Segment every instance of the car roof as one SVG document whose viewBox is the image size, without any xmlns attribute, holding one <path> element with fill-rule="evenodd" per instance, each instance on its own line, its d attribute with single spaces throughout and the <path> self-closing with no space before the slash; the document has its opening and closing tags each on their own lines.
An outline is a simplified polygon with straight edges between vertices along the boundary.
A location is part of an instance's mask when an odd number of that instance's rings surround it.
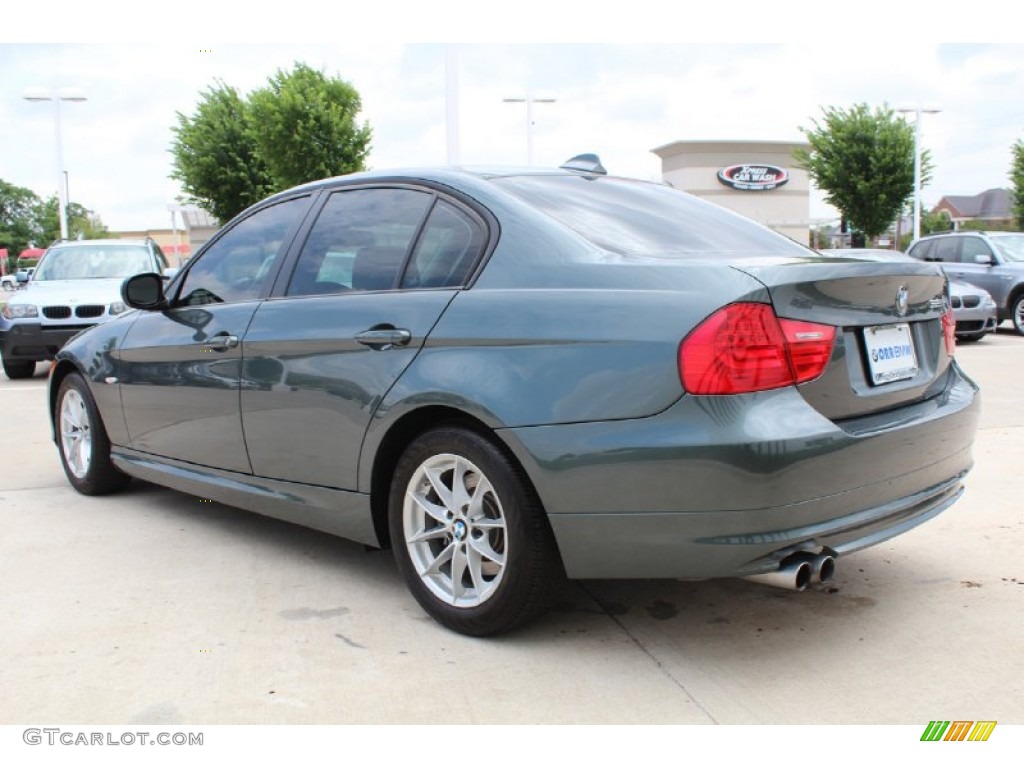
<svg viewBox="0 0 1024 768">
<path fill-rule="evenodd" d="M 312 181 L 275 194 L 257 204 L 261 206 L 271 200 L 277 200 L 303 192 L 312 192 L 341 184 L 381 181 L 422 181 L 458 187 L 479 186 L 490 179 L 527 176 L 542 177 L 596 177 L 627 182 L 658 184 L 637 179 L 561 168 L 546 168 L 515 166 L 431 166 L 427 167 L 411 167 L 359 172 Z"/>
</svg>

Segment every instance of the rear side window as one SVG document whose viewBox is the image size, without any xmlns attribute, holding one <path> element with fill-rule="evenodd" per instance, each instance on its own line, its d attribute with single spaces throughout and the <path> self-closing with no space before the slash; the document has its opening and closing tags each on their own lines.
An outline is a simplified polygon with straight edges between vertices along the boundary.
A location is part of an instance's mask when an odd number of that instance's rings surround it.
<svg viewBox="0 0 1024 768">
<path fill-rule="evenodd" d="M 441 199 L 433 209 L 402 281 L 402 287 L 420 287 L 424 288 L 460 286 L 464 283 L 472 266 L 483 249 L 486 242 L 486 230 L 475 217 Z"/>
<path fill-rule="evenodd" d="M 496 177 L 493 182 L 505 191 L 554 218 L 600 248 L 620 255 L 668 258 L 702 255 L 736 254 L 807 255 L 808 250 L 791 240 L 731 211 L 662 185 L 616 178 L 574 175 Z"/>
<path fill-rule="evenodd" d="M 319 215 L 303 247 L 287 290 L 289 296 L 332 294 L 350 291 L 371 291 L 388 290 L 397 286 L 405 258 L 433 200 L 433 194 L 407 189 L 366 188 L 341 191 L 332 194 Z"/>
</svg>

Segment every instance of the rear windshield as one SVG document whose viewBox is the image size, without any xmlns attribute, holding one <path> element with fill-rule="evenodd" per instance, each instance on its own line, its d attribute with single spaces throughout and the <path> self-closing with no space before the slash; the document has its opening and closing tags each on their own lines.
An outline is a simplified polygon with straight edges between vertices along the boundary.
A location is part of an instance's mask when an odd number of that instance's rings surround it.
<svg viewBox="0 0 1024 768">
<path fill-rule="evenodd" d="M 491 180 L 505 191 L 549 215 L 602 249 L 626 256 L 665 258 L 722 254 L 808 255 L 808 250 L 791 240 L 733 212 L 660 184 L 615 178 L 577 175 L 497 177 Z"/>
</svg>

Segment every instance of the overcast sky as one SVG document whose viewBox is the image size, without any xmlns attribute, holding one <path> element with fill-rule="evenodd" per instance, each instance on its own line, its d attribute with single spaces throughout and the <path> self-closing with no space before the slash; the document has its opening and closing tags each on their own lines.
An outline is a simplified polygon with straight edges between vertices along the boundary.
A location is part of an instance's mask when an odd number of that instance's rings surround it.
<svg viewBox="0 0 1024 768">
<path fill-rule="evenodd" d="M 89 101 L 62 105 L 64 165 L 69 174 L 72 199 L 97 212 L 112 230 L 169 228 L 168 207 L 181 192 L 171 173 L 170 145 L 177 112 L 192 114 L 200 93 L 220 79 L 246 93 L 265 84 L 270 75 L 299 61 L 350 81 L 363 97 L 363 116 L 374 130 L 369 165 L 375 169 L 446 164 L 445 93 L 445 40 L 490 40 L 459 43 L 461 161 L 466 164 L 525 164 L 526 156 L 525 107 L 501 100 L 528 94 L 558 99 L 535 107 L 535 163 L 554 166 L 581 152 L 597 152 L 613 174 L 660 180 L 660 161 L 650 150 L 679 139 L 798 140 L 825 106 L 879 105 L 940 107 L 943 111 L 923 118 L 923 142 L 935 161 L 934 179 L 922 197 L 929 207 L 945 194 L 972 194 L 1008 184 L 1010 145 L 1024 134 L 1024 43 L 912 43 L 908 34 L 885 40 L 817 18 L 806 29 L 789 20 L 760 32 L 737 17 L 735 27 L 717 26 L 719 42 L 663 43 L 665 26 L 678 25 L 680 39 L 689 37 L 682 19 L 657 21 L 648 11 L 622 27 L 622 43 L 512 43 L 464 29 L 430 26 L 417 35 L 407 22 L 394 37 L 384 34 L 386 15 L 351 25 L 366 32 L 325 34 L 324 27 L 305 30 L 316 43 L 275 44 L 273 26 L 240 37 L 265 43 L 216 43 L 216 39 L 238 39 L 238 30 L 193 8 L 195 16 L 183 27 L 182 5 L 160 11 L 174 18 L 163 35 L 160 19 L 148 18 L 144 44 L 118 43 L 101 18 L 99 34 L 71 27 L 54 42 L 17 43 L 6 37 L 0 48 L 0 178 L 46 197 L 57 189 L 52 105 L 23 100 L 26 87 L 81 88 Z M 169 45 L 152 42 L 192 38 L 205 22 L 212 40 Z M 827 217 L 833 212 L 813 194 L 810 217 Z M 754 43 L 759 39 L 782 40 L 787 29 L 796 43 Z M 299 40 L 295 25 L 284 24 L 281 34 Z M 114 41 L 81 45 L 75 40 L 105 38 Z M 530 39 L 521 22 L 512 37 Z"/>
</svg>

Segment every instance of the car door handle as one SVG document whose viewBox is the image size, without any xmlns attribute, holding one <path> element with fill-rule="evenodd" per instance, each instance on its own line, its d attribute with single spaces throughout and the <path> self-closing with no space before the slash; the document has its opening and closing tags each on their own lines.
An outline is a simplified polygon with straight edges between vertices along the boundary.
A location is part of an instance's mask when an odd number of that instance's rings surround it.
<svg viewBox="0 0 1024 768">
<path fill-rule="evenodd" d="M 225 333 L 218 334 L 199 344 L 201 351 L 206 352 L 223 352 L 238 346 L 239 340 L 237 336 Z"/>
<path fill-rule="evenodd" d="M 405 346 L 411 341 L 412 335 L 409 330 L 396 328 L 389 326 L 378 326 L 356 334 L 354 339 L 359 343 L 376 350 L 382 351 L 401 346 Z"/>
</svg>

